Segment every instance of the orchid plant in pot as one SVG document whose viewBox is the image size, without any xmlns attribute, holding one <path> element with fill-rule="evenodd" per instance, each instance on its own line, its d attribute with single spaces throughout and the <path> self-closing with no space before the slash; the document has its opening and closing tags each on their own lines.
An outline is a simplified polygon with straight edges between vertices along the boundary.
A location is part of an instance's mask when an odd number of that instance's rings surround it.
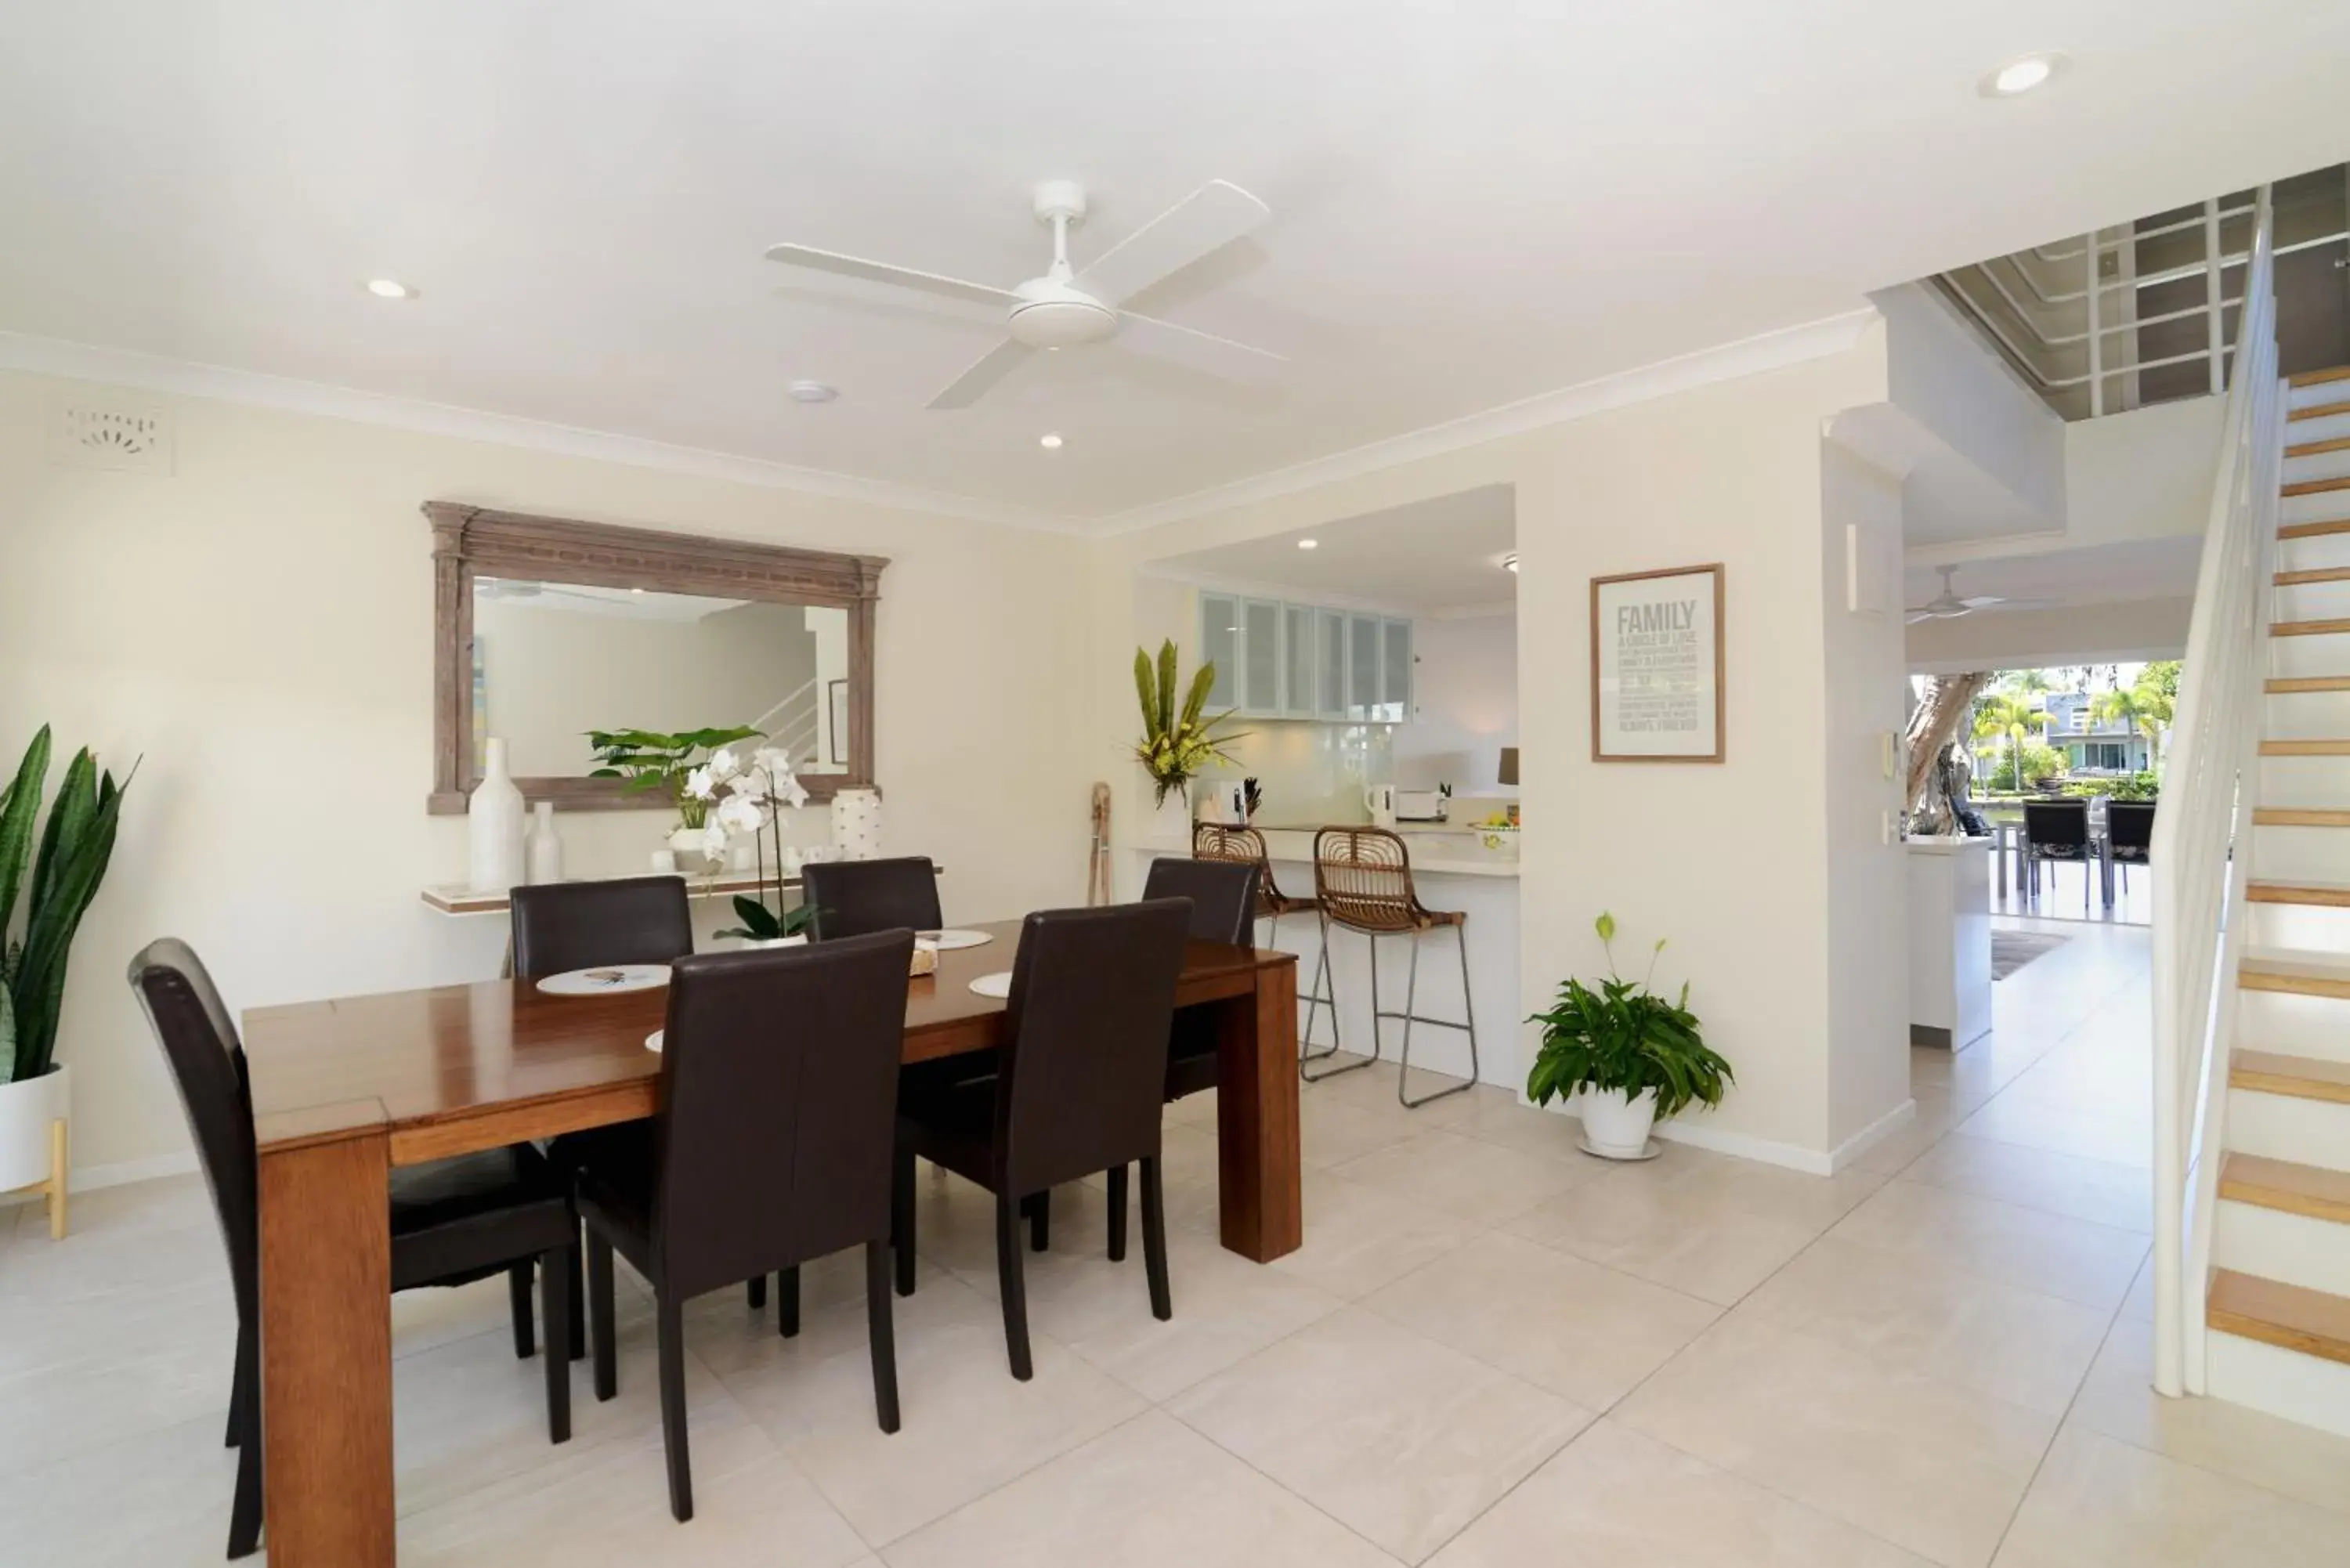
<svg viewBox="0 0 2350 1568">
<path fill-rule="evenodd" d="M 809 792 L 796 780 L 787 751 L 765 746 L 752 753 L 747 765 L 742 765 L 731 752 L 722 748 L 706 765 L 689 774 L 686 792 L 706 806 L 704 852 L 714 859 L 723 856 L 730 833 L 748 833 L 754 841 L 758 885 L 756 898 L 736 895 L 732 903 L 741 924 L 714 933 L 753 947 L 803 940 L 815 910 L 805 903 L 787 909 L 783 907 L 783 879 L 786 868 L 781 834 L 780 811 L 806 805 Z M 775 875 L 775 905 L 768 904 L 769 850 L 772 846 Z"/>
<path fill-rule="evenodd" d="M 1695 1103 L 1717 1106 L 1734 1076 L 1729 1063 L 1704 1044 L 1698 1018 L 1689 1010 L 1686 981 L 1676 999 L 1650 990 L 1656 961 L 1667 944 L 1661 938 L 1654 944 L 1648 972 L 1635 982 L 1617 974 L 1611 947 L 1617 922 L 1604 911 L 1594 923 L 1608 960 L 1609 975 L 1594 988 L 1571 976 L 1561 987 L 1555 1006 L 1527 1021 L 1542 1026 L 1542 1040 L 1527 1082 L 1527 1096 L 1539 1106 L 1582 1090 L 1580 1112 L 1586 1150 L 1610 1158 L 1646 1158 L 1651 1126 Z"/>
<path fill-rule="evenodd" d="M 1232 763 L 1222 747 L 1244 734 L 1223 730 L 1232 713 L 1208 715 L 1203 711 L 1216 675 L 1213 661 L 1203 663 L 1194 674 L 1178 709 L 1179 652 L 1172 639 L 1164 641 L 1155 661 L 1139 647 L 1134 658 L 1134 680 L 1145 730 L 1132 751 L 1152 781 L 1154 805 L 1164 817 L 1181 817 L 1181 825 L 1170 824 L 1178 832 L 1189 834 L 1189 782 L 1212 763 Z"/>
</svg>

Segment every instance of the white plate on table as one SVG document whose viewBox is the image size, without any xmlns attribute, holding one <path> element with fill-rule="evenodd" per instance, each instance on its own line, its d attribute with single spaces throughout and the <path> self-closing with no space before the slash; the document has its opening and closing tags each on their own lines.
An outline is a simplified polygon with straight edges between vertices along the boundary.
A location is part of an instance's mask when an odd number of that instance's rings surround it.
<svg viewBox="0 0 2350 1568">
<path fill-rule="evenodd" d="M 947 950 L 983 945 L 993 940 L 992 934 L 984 931 L 964 929 L 948 929 L 933 931 L 916 931 L 917 941 L 942 950 Z"/>
<path fill-rule="evenodd" d="M 973 993 L 991 998 L 1006 999 L 1009 995 L 1013 976 L 1010 971 L 984 974 L 969 981 L 969 988 Z"/>
<path fill-rule="evenodd" d="M 584 996 L 639 992 L 667 986 L 671 978 L 671 967 L 658 963 L 601 966 L 557 973 L 541 978 L 536 984 L 543 993 L 558 996 Z"/>
</svg>

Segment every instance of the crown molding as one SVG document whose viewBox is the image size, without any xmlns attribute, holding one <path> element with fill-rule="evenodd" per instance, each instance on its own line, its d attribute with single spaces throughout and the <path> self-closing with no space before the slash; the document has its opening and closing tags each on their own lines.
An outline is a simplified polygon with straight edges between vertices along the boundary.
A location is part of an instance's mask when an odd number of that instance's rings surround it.
<svg viewBox="0 0 2350 1568">
<path fill-rule="evenodd" d="M 1086 533 L 1083 520 L 1054 516 L 957 494 L 619 434 L 282 377 L 21 334 L 0 332 L 0 369 L 258 407 L 640 468 L 1064 535 Z"/>
<path fill-rule="evenodd" d="M 1126 534 L 1246 505 L 1704 386 L 1826 357 L 1851 348 L 1880 317 L 1871 306 L 1627 369 L 1257 476 L 1113 514 L 1092 530 L 1104 536 Z"/>
</svg>

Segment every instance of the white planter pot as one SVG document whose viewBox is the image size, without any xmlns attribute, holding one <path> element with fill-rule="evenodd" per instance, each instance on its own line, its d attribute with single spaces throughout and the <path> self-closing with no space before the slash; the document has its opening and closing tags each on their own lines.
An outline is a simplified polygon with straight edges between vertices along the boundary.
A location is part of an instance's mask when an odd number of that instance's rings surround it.
<svg viewBox="0 0 2350 1568">
<path fill-rule="evenodd" d="M 0 1085 L 0 1191 L 10 1191 L 47 1180 L 52 1173 L 54 1124 L 68 1117 L 69 1103 L 69 1070 L 59 1063 L 42 1077 Z"/>
<path fill-rule="evenodd" d="M 1189 844 L 1192 831 L 1192 821 L 1191 805 L 1185 790 L 1179 787 L 1169 791 L 1156 806 L 1151 829 L 1151 837 L 1162 840 L 1180 840 Z"/>
<path fill-rule="evenodd" d="M 704 832 L 699 828 L 678 827 L 671 835 L 667 842 L 679 873 L 690 876 L 702 875 L 716 869 L 704 850 Z"/>
<path fill-rule="evenodd" d="M 1645 1156 L 1654 1116 L 1656 1100 L 1653 1087 L 1627 1101 L 1623 1091 L 1586 1089 L 1580 1099 L 1584 1140 L 1590 1151 L 1609 1158 L 1636 1159 Z"/>
<path fill-rule="evenodd" d="M 851 861 L 879 858 L 881 855 L 881 800 L 877 791 L 863 787 L 839 790 L 831 800 L 830 812 L 833 844 L 842 859 Z"/>
<path fill-rule="evenodd" d="M 806 945 L 807 939 L 805 933 L 773 939 L 734 938 L 727 939 L 733 950 L 754 950 Z"/>
</svg>

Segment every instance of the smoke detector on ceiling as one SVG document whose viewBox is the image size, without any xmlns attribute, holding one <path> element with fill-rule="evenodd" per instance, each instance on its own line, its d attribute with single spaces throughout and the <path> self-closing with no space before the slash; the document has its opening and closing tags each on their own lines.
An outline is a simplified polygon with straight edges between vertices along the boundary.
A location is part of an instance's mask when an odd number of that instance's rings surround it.
<svg viewBox="0 0 2350 1568">
<path fill-rule="evenodd" d="M 169 476 L 173 467 L 172 429 L 167 417 L 161 408 L 77 397 L 56 403 L 52 422 L 51 450 L 55 459 L 76 466 Z"/>
</svg>

